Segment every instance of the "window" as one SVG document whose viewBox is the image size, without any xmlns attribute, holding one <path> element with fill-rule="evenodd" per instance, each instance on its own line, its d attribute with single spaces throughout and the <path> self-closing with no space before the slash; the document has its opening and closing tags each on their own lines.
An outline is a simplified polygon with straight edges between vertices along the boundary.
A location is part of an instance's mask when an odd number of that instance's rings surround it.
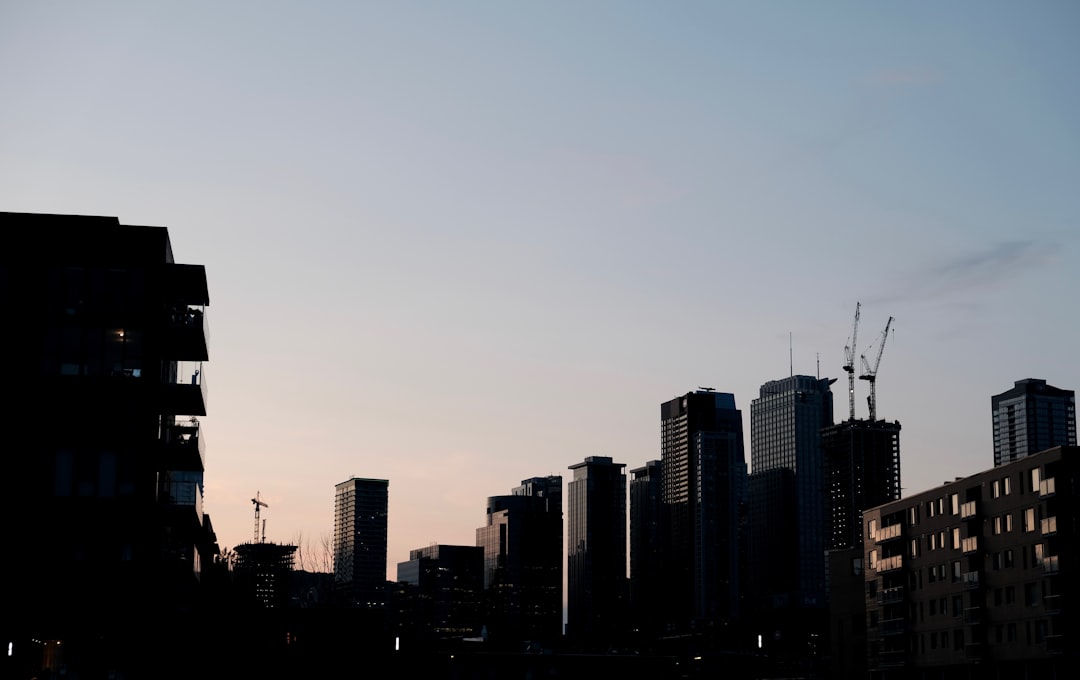
<svg viewBox="0 0 1080 680">
<path fill-rule="evenodd" d="M 918 556 L 918 539 L 912 539 L 910 542 L 910 555 L 913 559 Z"/>
<path fill-rule="evenodd" d="M 1026 606 L 1030 607 L 1037 606 L 1039 602 L 1037 587 L 1036 583 L 1031 582 L 1024 584 L 1024 601 Z"/>
<path fill-rule="evenodd" d="M 867 532 L 867 536 L 869 539 L 876 540 L 877 526 L 877 519 L 872 519 L 868 521 Z"/>
<path fill-rule="evenodd" d="M 912 506 L 909 510 L 909 523 L 912 527 L 918 524 L 919 518 L 918 505 Z"/>
<path fill-rule="evenodd" d="M 957 629 L 953 631 L 953 647 L 954 651 L 962 651 L 964 647 L 964 633 L 963 629 Z"/>
<path fill-rule="evenodd" d="M 1003 491 L 1004 495 L 1010 495 L 1011 491 L 1011 481 L 1009 477 L 1005 477 L 1002 481 Z"/>
<path fill-rule="evenodd" d="M 1004 514 L 1005 522 L 1005 531 L 1010 533 L 1013 529 L 1013 519 L 1011 513 Z"/>
<path fill-rule="evenodd" d="M 1001 485 L 999 481 L 996 480 L 992 482 L 992 498 L 999 498 L 1001 494 L 1001 490 L 1000 487 Z"/>
<path fill-rule="evenodd" d="M 961 562 L 958 560 L 952 562 L 952 582 L 958 582 L 962 579 L 961 566 Z"/>
<path fill-rule="evenodd" d="M 951 513 L 953 515 L 959 515 L 959 501 L 958 494 L 953 493 L 950 497 Z"/>
<path fill-rule="evenodd" d="M 958 527 L 952 529 L 952 549 L 959 549 L 961 541 L 960 530 Z"/>
<path fill-rule="evenodd" d="M 1003 516 L 995 516 L 993 523 L 993 534 L 998 535 L 1002 533 L 1003 527 Z"/>
<path fill-rule="evenodd" d="M 1035 492 L 1039 492 L 1040 480 L 1040 473 L 1039 468 L 1035 467 L 1030 472 L 1031 486 L 1031 490 Z"/>
<path fill-rule="evenodd" d="M 1035 512 L 1034 508 L 1027 508 L 1024 512 L 1023 532 L 1032 532 L 1035 528 Z"/>
<path fill-rule="evenodd" d="M 1004 588 L 1005 604 L 1011 604 L 1015 603 L 1015 590 L 1014 586 L 1008 586 Z"/>
<path fill-rule="evenodd" d="M 1003 568 L 1012 568 L 1014 565 L 1014 554 L 1012 549 L 1006 549 L 1003 553 Z"/>
</svg>

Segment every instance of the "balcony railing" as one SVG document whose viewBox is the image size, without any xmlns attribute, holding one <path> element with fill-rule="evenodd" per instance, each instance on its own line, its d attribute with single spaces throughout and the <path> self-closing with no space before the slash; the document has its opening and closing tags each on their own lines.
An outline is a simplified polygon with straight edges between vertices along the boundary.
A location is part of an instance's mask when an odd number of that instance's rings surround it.
<svg viewBox="0 0 1080 680">
<path fill-rule="evenodd" d="M 200 361 L 178 361 L 169 366 L 169 375 L 166 376 L 161 406 L 162 412 L 174 415 L 205 416 L 208 390 L 204 363 Z"/>
<path fill-rule="evenodd" d="M 1052 516 L 1047 518 L 1042 519 L 1040 523 L 1041 533 L 1044 536 L 1052 535 L 1057 533 L 1057 527 L 1056 516 Z"/>
<path fill-rule="evenodd" d="M 882 635 L 896 635 L 903 634 L 906 630 L 906 619 L 902 618 L 882 620 L 879 628 Z"/>
<path fill-rule="evenodd" d="M 171 470 L 190 470 L 201 471 L 205 470 L 205 443 L 198 419 L 193 416 L 186 419 L 176 419 L 173 423 L 165 425 L 163 429 L 163 438 L 166 454 L 166 467 Z"/>
<path fill-rule="evenodd" d="M 1050 478 L 1044 479 L 1040 481 L 1039 492 L 1040 497 L 1046 497 L 1054 495 L 1056 492 L 1055 478 L 1051 477 Z"/>
<path fill-rule="evenodd" d="M 962 504 L 960 508 L 961 519 L 968 519 L 974 517 L 977 512 L 977 501 L 970 501 Z"/>
<path fill-rule="evenodd" d="M 877 572 L 886 572 L 900 569 L 903 565 L 903 555 L 899 554 L 888 557 L 881 558 L 877 564 Z"/>
<path fill-rule="evenodd" d="M 190 507 L 194 512 L 194 519 L 198 524 L 202 524 L 203 512 L 203 494 L 200 482 L 188 480 L 169 481 L 164 487 L 167 494 L 166 504 L 173 507 Z"/>
<path fill-rule="evenodd" d="M 983 623 L 983 612 L 981 607 L 968 607 L 963 610 L 963 622 L 967 625 L 975 625 Z"/>
<path fill-rule="evenodd" d="M 980 583 L 979 576 L 979 572 L 975 571 L 963 573 L 961 580 L 965 589 L 974 589 L 978 588 Z"/>
<path fill-rule="evenodd" d="M 883 605 L 888 604 L 893 604 L 902 601 L 904 596 L 904 588 L 900 586 L 882 589 L 878 596 L 878 603 Z"/>
<path fill-rule="evenodd" d="M 902 529 L 902 524 L 891 524 L 893 525 L 883 526 L 877 530 L 875 540 L 879 543 L 900 537 Z"/>
<path fill-rule="evenodd" d="M 167 321 L 167 331 L 163 338 L 163 352 L 167 358 L 175 360 L 192 360 L 203 361 L 208 360 L 209 329 L 206 311 L 203 306 L 181 305 L 169 310 Z"/>
</svg>

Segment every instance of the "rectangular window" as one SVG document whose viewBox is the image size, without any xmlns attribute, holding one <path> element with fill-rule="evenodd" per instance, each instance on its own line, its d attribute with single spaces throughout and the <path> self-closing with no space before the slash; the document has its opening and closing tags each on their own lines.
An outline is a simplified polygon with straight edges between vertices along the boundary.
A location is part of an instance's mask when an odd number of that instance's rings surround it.
<svg viewBox="0 0 1080 680">
<path fill-rule="evenodd" d="M 1001 535 L 1003 528 L 1003 516 L 995 516 L 993 522 L 993 535 Z"/>
<path fill-rule="evenodd" d="M 1011 491 L 1011 481 L 1010 477 L 1006 477 L 1002 480 L 1003 484 L 1003 491 L 1004 495 L 1010 495 Z"/>
<path fill-rule="evenodd" d="M 913 559 L 918 556 L 918 539 L 912 539 L 910 543 L 910 555 Z"/>
<path fill-rule="evenodd" d="M 912 506 L 909 510 L 909 525 L 914 526 L 918 524 L 919 518 L 918 505 Z"/>
<path fill-rule="evenodd" d="M 953 493 L 950 497 L 951 513 L 953 515 L 959 515 L 959 501 L 958 494 Z"/>
<path fill-rule="evenodd" d="M 1027 508 L 1024 512 L 1023 532 L 1032 532 L 1035 528 L 1035 512 L 1034 508 Z"/>
<path fill-rule="evenodd" d="M 961 541 L 960 528 L 952 528 L 952 549 L 959 549 Z"/>
<path fill-rule="evenodd" d="M 1031 490 L 1035 492 L 1039 492 L 1040 478 L 1040 473 L 1039 468 L 1035 467 L 1030 472 L 1031 486 Z"/>
<path fill-rule="evenodd" d="M 1001 494 L 1000 491 L 1000 482 L 996 480 L 992 482 L 992 498 L 999 498 Z"/>
<path fill-rule="evenodd" d="M 867 537 L 872 540 L 876 540 L 877 527 L 877 523 L 876 519 L 872 519 L 868 521 L 867 532 Z"/>
<path fill-rule="evenodd" d="M 1014 565 L 1014 554 L 1012 549 L 1006 549 L 1003 553 L 1003 568 L 1012 568 Z"/>
<path fill-rule="evenodd" d="M 1008 513 L 1004 515 L 1005 521 L 1005 531 L 1010 533 L 1013 529 L 1013 519 L 1011 513 Z"/>
</svg>

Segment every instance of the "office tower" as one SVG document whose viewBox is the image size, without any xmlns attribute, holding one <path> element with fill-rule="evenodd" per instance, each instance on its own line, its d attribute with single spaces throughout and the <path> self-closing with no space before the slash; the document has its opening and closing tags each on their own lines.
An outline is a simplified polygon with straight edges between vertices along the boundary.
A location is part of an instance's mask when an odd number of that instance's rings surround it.
<svg viewBox="0 0 1080 680">
<path fill-rule="evenodd" d="M 1055 446 L 1077 446 L 1077 438 L 1075 402 L 1075 391 L 1062 389 L 1047 385 L 1045 380 L 1028 378 L 1014 382 L 1014 388 L 992 397 L 992 407 L 994 447 L 994 465 L 1002 465 Z"/>
<path fill-rule="evenodd" d="M 476 530 L 476 544 L 484 549 L 484 580 L 486 607 L 486 626 L 491 643 L 516 648 L 523 642 L 550 644 L 562 636 L 563 535 L 562 498 L 562 476 L 550 476 L 526 479 L 508 495 L 487 498 L 486 524 Z"/>
<path fill-rule="evenodd" d="M 568 484 L 567 634 L 581 641 L 609 641 L 625 630 L 627 597 L 626 477 L 623 463 L 614 463 L 611 457 L 589 456 L 583 462 L 568 466 L 574 477 Z"/>
<path fill-rule="evenodd" d="M 631 469 L 630 494 L 630 619 L 633 629 L 648 634 L 657 632 L 657 624 L 661 619 L 662 603 L 666 601 L 666 585 L 663 581 L 662 559 L 667 532 L 664 528 L 662 494 L 662 471 L 661 460 L 648 461 L 643 467 Z"/>
<path fill-rule="evenodd" d="M 397 580 L 399 585 L 404 585 L 402 606 L 403 616 L 401 631 L 403 650 L 422 648 L 440 640 L 478 636 L 483 624 L 482 598 L 483 594 L 483 548 L 478 546 L 437 545 L 411 550 L 408 561 L 397 563 Z"/>
<path fill-rule="evenodd" d="M 861 515 L 862 511 L 900 498 L 901 490 L 899 442 L 900 422 L 848 420 L 822 429 L 822 438 L 825 466 L 825 495 L 827 528 L 826 547 L 831 550 L 861 546 L 863 537 Z"/>
<path fill-rule="evenodd" d="M 988 676 L 998 678 L 1066 677 L 1075 672 L 1078 612 L 1075 597 L 1080 541 L 1077 491 L 1080 487 L 1080 448 L 1056 447 L 865 511 L 864 586 L 870 677 L 883 678 Z"/>
<path fill-rule="evenodd" d="M 339 601 L 346 606 L 364 609 L 384 609 L 386 601 L 388 506 L 388 480 L 358 478 L 354 477 L 335 485 L 334 562 L 335 590 Z"/>
<path fill-rule="evenodd" d="M 824 464 L 821 430 L 833 424 L 833 397 L 830 386 L 835 380 L 796 375 L 765 383 L 751 406 L 751 482 L 750 545 L 753 580 L 752 593 L 766 639 L 779 639 L 803 649 L 825 629 L 825 528 Z M 777 573 L 767 580 L 758 568 L 763 560 L 779 560 L 770 564 L 769 569 Z M 781 556 L 770 552 L 782 547 L 785 551 Z"/>
<path fill-rule="evenodd" d="M 668 539 L 664 551 L 663 568 L 666 597 L 662 623 L 672 633 L 720 626 L 738 620 L 739 610 L 739 517 L 746 476 L 741 413 L 736 407 L 733 394 L 702 390 L 684 395 L 661 404 L 662 496 Z"/>
<path fill-rule="evenodd" d="M 17 459 L 0 507 L 1 529 L 9 550 L 0 578 L 7 586 L 0 602 L 0 631 L 11 644 L 7 668 L 17 668 L 27 676 L 43 674 L 41 644 L 64 649 L 66 666 L 72 674 L 105 676 L 106 669 L 134 674 L 150 670 L 139 666 L 139 659 L 172 658 L 182 667 L 196 650 L 184 648 L 203 627 L 199 609 L 205 573 L 218 551 L 210 520 L 203 507 L 205 441 L 198 417 L 206 415 L 207 321 L 208 289 L 204 266 L 176 263 L 167 228 L 123 225 L 111 217 L 0 213 L 6 243 L 0 251 L 0 283 L 8 329 L 3 338 L 9 380 L 15 391 L 4 413 L 15 430 L 9 450 Z M 147 621 L 169 621 L 175 637 L 148 630 Z"/>
</svg>

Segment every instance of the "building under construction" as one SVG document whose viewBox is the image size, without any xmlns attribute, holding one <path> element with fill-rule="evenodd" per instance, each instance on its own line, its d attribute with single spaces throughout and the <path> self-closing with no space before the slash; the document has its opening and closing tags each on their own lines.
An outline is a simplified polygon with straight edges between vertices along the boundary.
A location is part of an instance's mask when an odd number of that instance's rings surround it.
<svg viewBox="0 0 1080 680">
<path fill-rule="evenodd" d="M 278 608 L 287 606 L 291 595 L 291 581 L 294 568 L 294 557 L 298 546 L 261 542 L 237 545 L 234 550 L 236 555 L 233 570 L 237 590 L 251 603 L 266 608 Z"/>
<path fill-rule="evenodd" d="M 849 420 L 822 429 L 822 443 L 824 456 L 826 519 L 828 523 L 827 550 L 862 546 L 862 511 L 899 499 L 901 495 L 899 436 L 901 427 L 898 421 Z"/>
</svg>

